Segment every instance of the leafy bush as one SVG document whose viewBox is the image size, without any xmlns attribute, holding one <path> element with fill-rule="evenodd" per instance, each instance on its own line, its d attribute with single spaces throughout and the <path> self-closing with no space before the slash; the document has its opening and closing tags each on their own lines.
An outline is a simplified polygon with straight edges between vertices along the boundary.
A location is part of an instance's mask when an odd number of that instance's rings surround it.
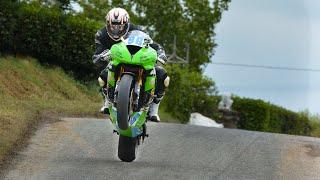
<svg viewBox="0 0 320 180">
<path fill-rule="evenodd" d="M 303 135 L 310 135 L 311 129 L 310 122 L 308 116 L 303 114 L 294 112 L 272 104 L 259 100 L 250 99 L 246 98 L 234 97 L 233 100 L 234 100 L 233 109 L 240 114 L 240 121 L 238 125 L 239 128 L 249 130 L 270 132 L 290 134 Z"/>
<path fill-rule="evenodd" d="M 62 45 L 65 37 L 61 23 L 62 17 L 59 11 L 53 9 L 43 8 L 38 7 L 30 5 L 25 5 L 20 7 L 18 14 L 18 22 L 16 34 L 18 38 L 15 44 L 17 45 L 16 52 L 29 55 L 39 58 L 43 62 L 51 63 L 56 64 L 60 64 L 59 60 L 62 55 L 63 51 L 63 47 Z"/>
<path fill-rule="evenodd" d="M 209 78 L 204 76 L 200 73 L 195 71 L 191 71 L 187 68 L 181 68 L 180 65 L 172 65 L 166 67 L 172 83 L 170 85 L 167 91 L 167 95 L 165 97 L 165 102 L 166 110 L 182 121 L 181 122 L 185 123 L 188 121 L 191 112 L 199 112 L 205 115 L 211 116 L 213 108 L 217 105 L 217 100 L 210 96 L 216 94 L 217 90 L 215 89 L 215 85 L 213 81 Z"/>
<path fill-rule="evenodd" d="M 308 117 L 311 128 L 311 134 L 309 135 L 316 137 L 320 137 L 320 115 L 318 114 L 312 114 L 307 110 L 300 112 L 299 113 L 300 116 Z"/>
<path fill-rule="evenodd" d="M 269 114 L 267 113 L 268 111 L 268 106 L 264 101 L 260 100 L 256 100 L 245 98 L 240 98 L 237 97 L 233 98 L 234 102 L 232 108 L 236 111 L 240 113 L 240 117 L 241 119 L 238 125 L 239 128 L 243 129 L 261 131 L 265 130 L 268 123 L 268 118 Z"/>
<path fill-rule="evenodd" d="M 11 1 L 0 1 L 0 48 L 0 52 L 12 52 L 12 50 L 14 47 L 14 32 L 16 29 L 17 22 L 15 9 L 17 9 L 17 4 Z"/>
<path fill-rule="evenodd" d="M 100 23 L 83 18 L 63 13 L 59 9 L 40 6 L 41 5 L 35 3 L 31 4 L 22 3 L 18 5 L 13 2 L 6 2 L 4 8 L 1 8 L 1 14 L 0 21 L 2 22 L 0 27 L 1 41 L 1 51 L 6 53 L 15 52 L 13 53 L 32 56 L 38 59 L 41 63 L 57 65 L 68 71 L 71 71 L 76 78 L 84 80 L 89 79 L 96 75 L 98 72 L 96 66 L 93 65 L 91 61 L 91 56 L 93 53 L 94 36 L 96 31 L 101 27 Z"/>
</svg>

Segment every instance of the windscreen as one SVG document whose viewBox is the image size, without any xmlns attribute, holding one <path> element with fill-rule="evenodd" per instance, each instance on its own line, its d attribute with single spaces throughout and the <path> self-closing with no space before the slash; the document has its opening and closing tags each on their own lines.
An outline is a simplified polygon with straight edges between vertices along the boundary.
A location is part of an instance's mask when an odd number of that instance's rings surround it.
<svg viewBox="0 0 320 180">
<path fill-rule="evenodd" d="M 143 47 L 145 46 L 145 42 L 147 41 L 151 41 L 151 40 L 150 36 L 143 32 L 141 31 L 135 30 L 130 32 L 129 32 L 127 36 L 123 39 L 125 39 L 124 41 L 127 46 L 134 46 Z"/>
</svg>

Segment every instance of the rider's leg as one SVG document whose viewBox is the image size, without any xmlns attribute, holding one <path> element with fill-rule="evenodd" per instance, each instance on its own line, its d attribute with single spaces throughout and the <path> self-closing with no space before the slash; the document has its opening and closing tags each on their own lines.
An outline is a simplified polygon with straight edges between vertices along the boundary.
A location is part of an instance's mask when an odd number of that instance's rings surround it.
<svg viewBox="0 0 320 180">
<path fill-rule="evenodd" d="M 108 114 L 108 106 L 109 104 L 107 96 L 107 84 L 108 74 L 108 70 L 107 68 L 102 71 L 101 71 L 100 75 L 98 79 L 99 84 L 101 88 L 101 93 L 103 97 L 104 101 L 103 105 L 100 110 L 101 113 Z"/>
<path fill-rule="evenodd" d="M 165 94 L 165 90 L 169 85 L 170 78 L 169 77 L 167 74 L 166 70 L 162 67 L 157 65 L 155 68 L 156 69 L 156 73 L 157 79 L 155 93 L 155 97 L 150 107 L 149 112 L 149 119 L 152 121 L 160 122 L 160 118 L 158 114 L 159 107 L 160 103 L 163 98 Z"/>
</svg>

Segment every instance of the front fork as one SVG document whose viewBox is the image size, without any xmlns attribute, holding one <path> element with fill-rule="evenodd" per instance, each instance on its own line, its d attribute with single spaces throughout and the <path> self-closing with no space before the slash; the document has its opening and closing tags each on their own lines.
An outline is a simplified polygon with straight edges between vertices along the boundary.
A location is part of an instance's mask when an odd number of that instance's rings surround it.
<svg viewBox="0 0 320 180">
<path fill-rule="evenodd" d="M 125 72 L 123 67 L 121 67 L 120 70 L 116 83 L 115 81 L 114 78 L 115 80 L 114 72 L 112 72 L 109 68 L 109 70 L 108 74 L 112 74 L 111 75 L 109 80 L 109 75 L 108 78 L 108 82 L 111 82 L 110 84 L 108 83 L 108 93 L 112 94 L 112 96 L 113 97 L 109 96 L 110 100 L 111 98 L 116 105 L 117 101 L 117 97 L 119 89 L 118 87 L 119 87 L 118 85 L 120 81 L 122 76 Z M 135 77 L 135 81 L 134 90 L 132 96 L 133 101 L 132 103 L 133 111 L 136 112 L 139 110 L 139 101 L 140 91 L 143 83 L 143 69 L 140 69 L 138 73 Z M 115 91 L 112 93 L 111 92 L 113 90 Z"/>
<path fill-rule="evenodd" d="M 135 112 L 139 111 L 139 103 L 140 91 L 142 86 L 143 78 L 143 69 L 140 69 L 138 74 L 136 78 L 134 90 L 133 97 L 133 109 Z"/>
<path fill-rule="evenodd" d="M 131 107 L 134 112 L 144 111 L 148 111 L 149 105 L 153 98 L 155 89 L 155 70 L 151 71 L 147 76 L 144 76 L 144 69 L 140 69 L 138 73 L 136 73 L 135 78 L 134 89 L 132 92 L 132 102 Z M 108 94 L 107 96 L 112 104 L 113 107 L 117 107 L 117 97 L 119 89 L 118 85 L 124 72 L 124 68 L 122 66 L 116 74 L 115 70 L 116 68 L 111 67 L 113 66 L 108 66 L 108 83 L 107 81 Z M 146 127 L 145 123 L 138 125 L 134 125 L 135 127 L 140 129 L 141 133 L 138 137 L 140 142 L 141 139 L 143 141 L 145 137 L 149 137 L 146 131 Z M 116 123 L 117 114 L 113 113 L 110 118 L 115 126 L 117 126 Z M 113 131 L 118 134 L 118 131 Z M 143 94 L 140 92 L 144 90 Z"/>
<path fill-rule="evenodd" d="M 135 80 L 133 96 L 133 110 L 135 111 L 139 111 L 141 107 L 148 107 L 151 103 L 154 97 L 155 88 L 155 84 L 156 78 L 155 69 L 152 70 L 148 75 L 144 77 L 144 70 L 140 69 L 138 73 L 135 76 Z M 113 65 L 109 64 L 108 67 L 108 83 L 107 81 L 108 96 L 109 100 L 114 103 L 115 107 L 117 102 L 118 85 L 122 76 L 124 72 L 124 68 L 122 66 L 116 76 L 115 69 L 117 69 L 111 66 Z M 144 91 L 144 93 L 142 93 L 143 97 L 141 97 L 140 96 L 142 88 Z M 139 102 L 141 98 L 143 102 Z"/>
</svg>

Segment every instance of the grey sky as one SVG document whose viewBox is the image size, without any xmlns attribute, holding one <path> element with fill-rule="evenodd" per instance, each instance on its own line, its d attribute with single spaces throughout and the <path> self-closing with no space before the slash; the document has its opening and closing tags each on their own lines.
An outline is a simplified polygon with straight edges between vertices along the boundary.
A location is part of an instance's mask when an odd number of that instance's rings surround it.
<svg viewBox="0 0 320 180">
<path fill-rule="evenodd" d="M 214 62 L 223 62 L 292 67 L 320 69 L 320 10 L 320 1 L 314 0 L 232 0 L 229 11 L 225 12 L 221 21 L 217 28 L 217 34 L 216 39 L 219 46 L 216 49 L 216 53 L 212 60 Z M 320 72 L 314 72 L 289 71 L 281 70 L 274 70 L 240 67 L 222 66 L 209 64 L 204 74 L 214 78 L 221 93 L 222 92 L 230 92 L 242 96 L 263 99 L 296 111 L 305 109 L 309 109 L 312 112 L 320 113 L 320 84 Z"/>
</svg>

